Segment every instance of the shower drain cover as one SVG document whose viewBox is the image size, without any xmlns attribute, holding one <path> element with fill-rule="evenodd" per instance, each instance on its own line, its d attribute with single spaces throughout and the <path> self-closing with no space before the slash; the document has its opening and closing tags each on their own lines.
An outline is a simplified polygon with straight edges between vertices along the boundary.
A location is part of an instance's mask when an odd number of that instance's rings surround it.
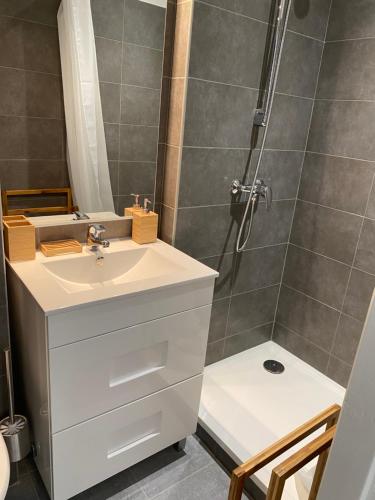
<svg viewBox="0 0 375 500">
<path fill-rule="evenodd" d="M 273 374 L 279 374 L 283 373 L 285 369 L 284 365 L 280 362 L 276 360 L 267 360 L 263 363 L 263 367 L 269 372 Z"/>
</svg>

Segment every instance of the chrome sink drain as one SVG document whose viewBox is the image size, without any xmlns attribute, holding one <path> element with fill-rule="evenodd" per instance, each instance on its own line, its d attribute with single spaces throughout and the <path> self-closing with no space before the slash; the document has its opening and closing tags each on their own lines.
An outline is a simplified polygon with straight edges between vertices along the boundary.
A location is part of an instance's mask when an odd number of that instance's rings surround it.
<svg viewBox="0 0 375 500">
<path fill-rule="evenodd" d="M 284 365 L 280 362 L 276 360 L 266 360 L 263 364 L 264 369 L 269 372 L 273 374 L 279 374 L 284 373 L 285 369 Z"/>
</svg>

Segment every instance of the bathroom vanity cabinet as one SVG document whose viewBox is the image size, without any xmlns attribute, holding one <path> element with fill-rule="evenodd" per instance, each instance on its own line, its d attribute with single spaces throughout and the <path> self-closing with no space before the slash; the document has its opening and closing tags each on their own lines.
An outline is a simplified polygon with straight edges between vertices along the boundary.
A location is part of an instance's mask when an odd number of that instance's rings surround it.
<svg viewBox="0 0 375 500">
<path fill-rule="evenodd" d="M 206 276 L 192 280 L 135 294 L 117 296 L 107 300 L 86 303 L 72 307 L 45 311 L 34 295 L 19 265 L 8 265 L 12 331 L 17 363 L 22 373 L 22 385 L 35 443 L 35 461 L 47 489 L 54 500 L 65 500 L 121 471 L 195 432 L 200 398 L 215 273 L 207 268 Z"/>
</svg>

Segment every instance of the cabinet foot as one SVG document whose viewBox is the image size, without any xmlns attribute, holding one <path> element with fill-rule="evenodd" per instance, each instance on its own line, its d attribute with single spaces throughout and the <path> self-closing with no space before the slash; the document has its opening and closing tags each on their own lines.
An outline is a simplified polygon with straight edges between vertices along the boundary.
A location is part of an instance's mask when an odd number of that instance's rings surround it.
<svg viewBox="0 0 375 500">
<path fill-rule="evenodd" d="M 173 446 L 176 451 L 184 451 L 186 443 L 186 438 L 175 443 Z"/>
</svg>

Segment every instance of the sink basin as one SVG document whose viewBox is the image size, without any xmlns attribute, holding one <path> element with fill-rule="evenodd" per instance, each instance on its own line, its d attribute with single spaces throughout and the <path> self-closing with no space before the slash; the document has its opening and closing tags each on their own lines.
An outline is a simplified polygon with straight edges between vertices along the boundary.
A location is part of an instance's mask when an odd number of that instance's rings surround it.
<svg viewBox="0 0 375 500">
<path fill-rule="evenodd" d="M 58 283 L 69 293 L 126 283 L 164 276 L 182 270 L 182 267 L 149 248 L 140 248 L 123 252 L 120 251 L 102 254 L 104 258 L 98 261 L 96 254 L 79 256 L 78 258 L 52 261 L 43 263 L 43 267 L 58 280 Z"/>
<path fill-rule="evenodd" d="M 15 272 L 46 314 L 51 314 L 86 304 L 139 294 L 150 294 L 167 287 L 186 284 L 198 280 L 214 280 L 218 273 L 160 240 L 149 244 L 139 245 L 130 238 L 112 239 L 109 247 L 100 249 L 103 260 L 97 261 L 97 255 L 84 245 L 82 253 L 47 257 L 38 250 L 35 260 L 8 263 L 11 272 Z"/>
</svg>

